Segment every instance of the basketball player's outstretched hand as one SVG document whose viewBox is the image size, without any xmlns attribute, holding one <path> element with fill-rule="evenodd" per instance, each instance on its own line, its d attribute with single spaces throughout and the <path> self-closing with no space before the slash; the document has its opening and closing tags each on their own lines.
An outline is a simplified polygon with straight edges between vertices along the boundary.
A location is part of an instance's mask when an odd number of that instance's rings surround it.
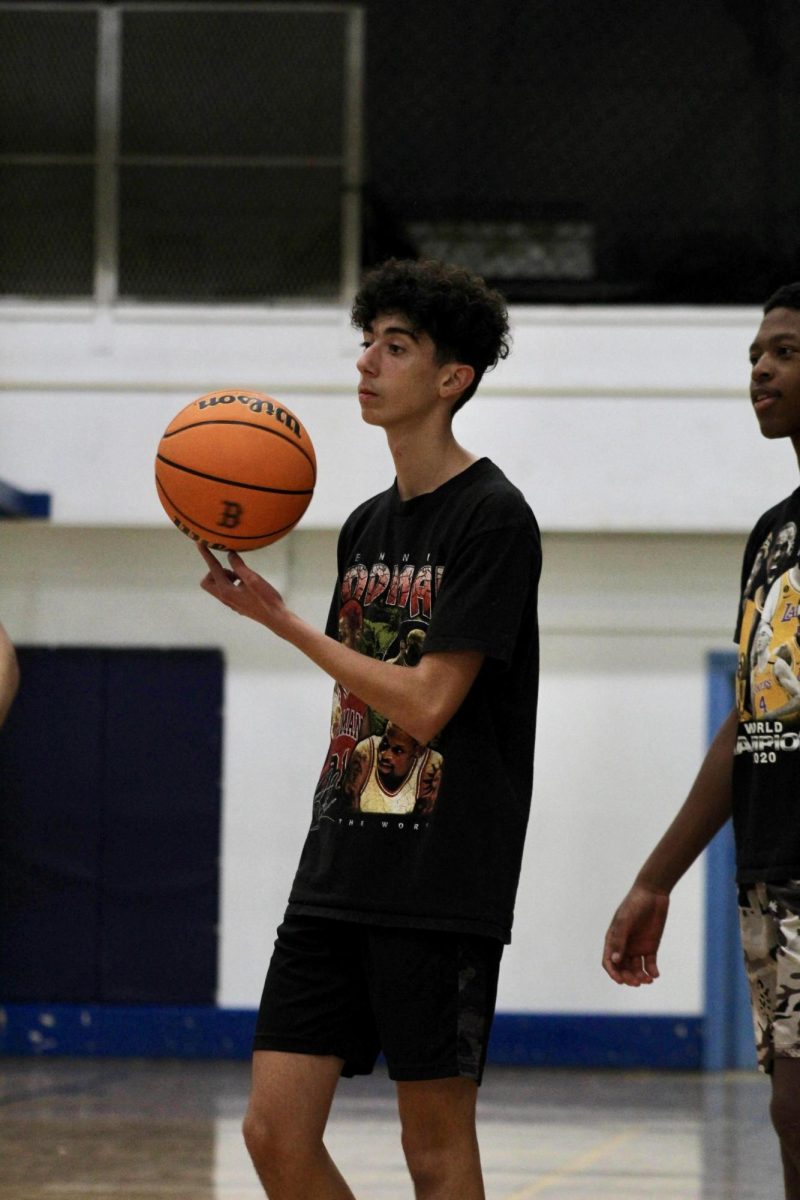
<svg viewBox="0 0 800 1200">
<path fill-rule="evenodd" d="M 203 589 L 238 614 L 246 616 L 263 624 L 280 635 L 288 613 L 280 593 L 260 575 L 247 566 L 241 557 L 234 552 L 228 554 L 229 568 L 225 568 L 207 547 L 198 542 L 199 550 L 209 569 L 201 584 Z"/>
<path fill-rule="evenodd" d="M 635 884 L 617 910 L 606 934 L 603 957 L 603 967 L 615 982 L 635 987 L 651 983 L 658 977 L 657 954 L 668 912 L 669 896 L 660 892 L 653 891 L 641 884 Z"/>
</svg>

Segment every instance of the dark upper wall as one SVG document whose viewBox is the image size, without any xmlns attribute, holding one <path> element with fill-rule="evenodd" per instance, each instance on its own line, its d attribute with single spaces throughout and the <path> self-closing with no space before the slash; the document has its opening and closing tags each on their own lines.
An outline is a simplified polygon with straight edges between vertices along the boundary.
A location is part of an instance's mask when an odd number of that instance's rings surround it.
<svg viewBox="0 0 800 1200">
<path fill-rule="evenodd" d="M 367 0 L 367 198 L 374 207 L 367 252 L 372 257 L 414 246 L 414 223 L 452 217 L 495 220 L 585 221 L 590 233 L 595 278 L 556 281 L 521 277 L 510 285 L 522 298 L 757 301 L 772 284 L 800 271 L 800 174 L 794 166 L 800 112 L 796 65 L 800 58 L 800 7 L 792 0 L 753 3 L 742 0 L 664 0 L 649 4 L 628 0 L 602 6 L 582 0 L 542 0 L 501 4 L 443 0 Z"/>
</svg>

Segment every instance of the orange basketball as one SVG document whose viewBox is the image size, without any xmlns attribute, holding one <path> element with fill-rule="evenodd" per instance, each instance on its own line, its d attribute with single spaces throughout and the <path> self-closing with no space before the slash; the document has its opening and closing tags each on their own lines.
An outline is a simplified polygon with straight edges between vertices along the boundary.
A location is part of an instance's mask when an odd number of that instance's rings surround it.
<svg viewBox="0 0 800 1200">
<path fill-rule="evenodd" d="M 311 500 L 316 480 L 316 457 L 310 437 L 298 418 L 286 407 L 264 393 L 242 389 L 213 391 L 187 404 L 168 425 L 160 441 L 155 464 L 156 484 L 160 501 L 171 520 L 184 534 L 217 550 L 249 550 L 271 544 L 287 534 L 303 516 Z"/>
</svg>

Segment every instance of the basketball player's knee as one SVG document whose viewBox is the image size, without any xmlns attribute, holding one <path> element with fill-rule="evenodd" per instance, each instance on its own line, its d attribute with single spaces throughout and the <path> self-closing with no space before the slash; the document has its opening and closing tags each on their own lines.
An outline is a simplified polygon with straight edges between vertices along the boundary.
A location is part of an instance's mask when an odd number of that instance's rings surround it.
<svg viewBox="0 0 800 1200">
<path fill-rule="evenodd" d="M 255 1166 L 260 1175 L 273 1174 L 285 1169 L 291 1154 L 291 1139 L 281 1127 L 279 1122 L 272 1121 L 267 1116 L 251 1106 L 245 1116 L 242 1129 L 246 1147 Z"/>
<path fill-rule="evenodd" d="M 457 1136 L 441 1134 L 434 1130 L 404 1130 L 402 1136 L 402 1146 L 408 1169 L 418 1195 L 423 1196 L 434 1193 L 438 1194 L 437 1189 L 454 1177 L 454 1173 L 462 1169 L 465 1161 L 470 1156 L 471 1142 L 468 1147 Z"/>
<path fill-rule="evenodd" d="M 257 1160 L 261 1158 L 268 1141 L 268 1128 L 265 1123 L 252 1109 L 248 1108 L 243 1121 L 242 1130 L 244 1141 L 251 1158 Z"/>
<path fill-rule="evenodd" d="M 246 1113 L 242 1128 L 245 1144 L 257 1173 L 267 1187 L 276 1189 L 276 1194 L 283 1194 L 281 1188 L 290 1188 L 306 1175 L 309 1164 L 316 1162 L 319 1155 L 324 1149 L 321 1141 L 314 1139 L 308 1141 L 296 1127 L 282 1118 L 282 1114 L 268 1112 L 251 1106 Z"/>
<path fill-rule="evenodd" d="M 403 1150 L 408 1169 L 418 1194 L 425 1195 L 438 1183 L 447 1178 L 446 1148 L 433 1142 L 410 1136 L 404 1133 L 402 1140 Z"/>
</svg>

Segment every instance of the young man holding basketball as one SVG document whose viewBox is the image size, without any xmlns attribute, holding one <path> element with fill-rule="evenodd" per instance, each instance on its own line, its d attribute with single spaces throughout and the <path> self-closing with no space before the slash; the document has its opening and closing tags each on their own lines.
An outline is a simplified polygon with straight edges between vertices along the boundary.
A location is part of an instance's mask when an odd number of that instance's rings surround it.
<svg viewBox="0 0 800 1200">
<path fill-rule="evenodd" d="M 761 517 L 748 540 L 742 571 L 742 594 L 736 631 L 739 653 L 736 704 L 720 728 L 683 806 L 640 872 L 614 917 L 606 936 L 603 966 L 616 983 L 637 987 L 658 978 L 657 955 L 672 889 L 730 815 L 734 818 L 742 943 L 750 985 L 759 1067 L 772 1078 L 771 1117 L 781 1145 L 786 1200 L 800 1200 L 800 803 L 800 707 L 790 702 L 797 686 L 795 649 L 800 622 L 800 595 L 796 584 L 800 549 L 796 535 L 800 520 L 800 488 Z M 751 371 L 750 396 L 763 437 L 789 438 L 800 463 L 800 283 L 779 289 L 765 304 L 763 319 L 750 350 Z"/>
<path fill-rule="evenodd" d="M 484 372 L 509 352 L 505 303 L 476 277 L 441 264 L 391 261 L 367 276 L 353 304 L 352 323 L 364 333 L 358 392 L 363 421 L 384 429 L 397 473 L 392 487 L 356 508 L 339 535 L 337 583 L 325 635 L 287 609 L 277 591 L 233 554 L 228 571 L 203 547 L 209 570 L 202 586 L 221 601 L 294 645 L 335 680 L 331 741 L 314 799 L 312 820 L 265 984 L 254 1043 L 253 1084 L 244 1137 L 270 1200 L 352 1200 L 352 1193 L 328 1155 L 322 1138 L 339 1076 L 370 1072 L 381 1050 L 397 1087 L 403 1147 L 418 1200 L 482 1200 L 484 1193 L 474 1114 L 494 1008 L 500 956 L 510 930 L 530 800 L 538 677 L 537 590 L 541 556 L 537 524 L 522 496 L 492 463 L 465 450 L 452 435 L 452 415 L 474 392 Z M 353 807 L 351 761 L 356 747 L 380 742 L 386 730 L 414 745 L 427 771 L 375 774 L 370 812 Z M 419 660 L 411 667 L 400 653 L 410 625 L 421 630 Z"/>
</svg>

